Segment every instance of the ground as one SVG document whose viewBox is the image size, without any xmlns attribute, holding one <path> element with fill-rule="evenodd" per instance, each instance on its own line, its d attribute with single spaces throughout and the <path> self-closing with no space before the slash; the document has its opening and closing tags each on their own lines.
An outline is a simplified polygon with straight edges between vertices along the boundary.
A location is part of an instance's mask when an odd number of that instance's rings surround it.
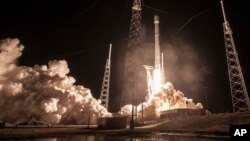
<svg viewBox="0 0 250 141">
<path fill-rule="evenodd" d="M 230 124 L 250 124 L 250 113 L 236 113 L 238 114 L 230 113 L 225 113 L 221 114 L 214 114 L 207 116 L 196 116 L 188 117 L 178 118 L 174 120 L 163 120 L 160 122 L 156 124 L 143 127 L 140 127 L 140 129 L 146 129 L 154 131 L 165 132 L 188 132 L 207 133 L 224 134 L 228 134 L 229 132 L 229 128 Z"/>
<path fill-rule="evenodd" d="M 150 134 L 158 132 L 171 132 L 188 133 L 207 134 L 211 134 L 228 136 L 229 132 L 229 128 L 230 124 L 250 124 L 250 113 L 239 113 L 235 114 L 225 113 L 223 114 L 217 114 L 206 116 L 195 116 L 182 118 L 178 118 L 174 120 L 162 120 L 158 121 L 158 123 L 140 127 L 136 127 L 132 132 L 128 129 L 110 130 L 99 130 L 93 127 L 89 129 L 83 126 L 69 126 L 65 127 L 61 126 L 48 127 L 44 128 L 32 127 L 27 128 L 23 127 L 15 128 L 0 128 L 0 138 L 26 137 L 41 137 L 58 136 L 74 134 L 112 134 L 127 135 Z"/>
</svg>

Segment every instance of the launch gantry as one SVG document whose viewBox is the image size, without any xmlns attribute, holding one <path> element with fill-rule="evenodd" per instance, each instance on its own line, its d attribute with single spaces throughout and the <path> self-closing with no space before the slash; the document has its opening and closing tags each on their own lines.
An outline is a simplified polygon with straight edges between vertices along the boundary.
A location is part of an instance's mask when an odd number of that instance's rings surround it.
<svg viewBox="0 0 250 141">
<path fill-rule="evenodd" d="M 125 72 L 123 84 L 121 106 L 123 106 L 128 103 L 132 104 L 132 111 L 131 115 L 130 128 L 133 129 L 134 127 L 134 118 L 136 118 L 136 114 L 135 113 L 136 109 L 134 109 L 135 101 L 135 95 L 138 95 L 138 90 L 137 85 L 139 74 L 139 69 L 138 71 L 139 64 L 138 53 L 139 55 L 139 50 L 141 47 L 141 10 L 142 4 L 141 0 L 134 0 L 133 2 L 132 11 L 132 15 L 131 19 L 129 35 L 128 46 L 125 63 Z"/>
<path fill-rule="evenodd" d="M 123 83 L 121 106 L 123 106 L 127 104 L 131 104 L 134 103 L 134 97 L 138 92 L 136 82 L 138 78 L 139 73 L 138 70 L 139 63 L 138 62 L 138 53 L 141 46 L 141 9 L 141 2 L 142 4 L 141 0 L 134 0 L 133 3 L 132 10 L 132 14 L 130 26 L 129 36 L 128 45 L 125 63 L 125 73 Z"/>
<path fill-rule="evenodd" d="M 229 23 L 226 18 L 223 2 L 223 0 L 221 0 L 221 6 L 223 14 L 224 22 L 223 24 L 224 32 L 225 45 L 227 60 L 228 69 L 230 85 L 232 101 L 233 109 L 234 112 L 250 112 L 250 104 L 248 94 L 244 80 L 244 79 L 241 68 L 237 53 L 236 48 L 233 37 L 233 33 L 230 27 Z"/>
<path fill-rule="evenodd" d="M 100 97 L 102 107 L 103 105 L 108 111 L 109 97 L 109 93 L 110 77 L 111 61 L 111 56 L 112 44 L 110 44 L 109 49 L 109 55 L 106 63 L 104 75 L 103 80 L 101 92 Z"/>
<path fill-rule="evenodd" d="M 149 96 L 153 94 L 153 80 L 151 72 L 152 73 L 151 71 L 153 70 L 153 67 L 152 66 L 143 65 L 146 70 L 147 78 L 147 86 L 148 96 Z"/>
</svg>

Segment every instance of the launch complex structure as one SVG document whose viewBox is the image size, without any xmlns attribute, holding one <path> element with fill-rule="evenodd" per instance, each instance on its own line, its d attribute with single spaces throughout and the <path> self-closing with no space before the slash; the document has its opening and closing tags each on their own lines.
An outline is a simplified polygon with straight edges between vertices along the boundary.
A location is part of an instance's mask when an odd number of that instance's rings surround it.
<svg viewBox="0 0 250 141">
<path fill-rule="evenodd" d="M 136 113 L 134 108 L 135 102 L 135 98 L 138 93 L 137 82 L 138 84 L 138 78 L 139 70 L 138 72 L 139 63 L 138 59 L 139 51 L 141 48 L 141 18 L 142 4 L 142 0 L 133 0 L 131 21 L 130 28 L 128 45 L 125 63 L 125 69 L 124 82 L 122 92 L 122 96 L 121 107 L 128 103 L 132 105 L 132 110 L 131 123 L 134 123 L 135 113 Z M 227 21 L 223 3 L 223 0 L 220 1 L 224 20 L 223 26 L 224 32 L 225 46 L 230 86 L 232 101 L 233 111 L 234 113 L 241 112 L 250 112 L 250 104 L 247 90 L 245 84 L 241 68 L 233 38 L 233 33 L 231 29 L 228 21 Z M 147 86 L 148 96 L 159 92 L 162 86 L 165 82 L 164 70 L 163 59 L 163 55 L 160 54 L 159 23 L 160 23 L 159 18 L 156 14 L 154 17 L 155 39 L 155 58 L 154 67 L 152 66 L 144 65 L 146 70 L 147 78 Z M 107 62 L 105 70 L 102 89 L 101 93 L 100 98 L 104 107 L 108 108 L 109 88 L 110 75 L 111 49 L 111 45 Z"/>
</svg>

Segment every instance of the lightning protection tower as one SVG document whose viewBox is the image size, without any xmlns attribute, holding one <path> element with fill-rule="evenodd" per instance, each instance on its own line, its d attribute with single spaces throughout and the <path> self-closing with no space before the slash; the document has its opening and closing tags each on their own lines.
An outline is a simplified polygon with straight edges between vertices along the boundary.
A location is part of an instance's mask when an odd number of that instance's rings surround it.
<svg viewBox="0 0 250 141">
<path fill-rule="evenodd" d="M 123 83 L 122 95 L 121 106 L 125 106 L 124 105 L 129 103 L 132 104 L 134 103 L 135 94 L 138 92 L 136 82 L 137 84 L 138 70 L 138 64 L 139 66 L 138 59 L 138 55 L 141 43 L 141 0 L 134 0 L 133 3 L 132 10 L 132 14 L 130 26 L 129 36 L 128 45 L 125 63 L 125 73 Z"/>
<path fill-rule="evenodd" d="M 245 84 L 241 68 L 236 49 L 233 38 L 233 33 L 230 27 L 229 23 L 226 18 L 223 2 L 223 0 L 220 1 L 223 15 L 224 21 L 223 25 L 224 31 L 224 35 L 226 52 L 228 69 L 230 84 L 232 101 L 233 109 L 235 113 L 238 112 L 249 112 L 250 110 L 250 104 L 247 90 Z"/>
<path fill-rule="evenodd" d="M 110 77 L 111 61 L 111 56 L 112 44 L 110 44 L 109 51 L 109 55 L 106 63 L 104 75 L 102 86 L 101 92 L 100 96 L 101 104 L 102 105 L 108 110 L 109 97 L 109 93 Z"/>
</svg>

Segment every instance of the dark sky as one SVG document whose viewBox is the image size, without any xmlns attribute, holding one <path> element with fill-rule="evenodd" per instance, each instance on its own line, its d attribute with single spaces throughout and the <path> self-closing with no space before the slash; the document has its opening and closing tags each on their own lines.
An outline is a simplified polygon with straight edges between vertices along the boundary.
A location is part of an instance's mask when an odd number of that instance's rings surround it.
<svg viewBox="0 0 250 141">
<path fill-rule="evenodd" d="M 124 58 L 127 45 L 131 12 L 131 0 L 52 0 L 10 0 L 7 2 L 1 2 L 0 15 L 0 39 L 8 38 L 19 38 L 21 42 L 25 47 L 23 55 L 19 61 L 20 65 L 32 66 L 46 64 L 50 60 L 66 59 L 71 70 L 70 74 L 76 78 L 77 83 L 91 89 L 94 97 L 99 98 L 104 68 L 108 52 L 108 44 L 113 42 L 111 87 L 110 102 L 112 103 L 109 110 L 114 111 L 119 110 L 119 106 L 122 85 Z M 154 43 L 153 16 L 157 13 L 160 17 L 160 33 L 161 49 L 165 56 L 166 75 L 168 80 L 173 83 L 176 89 L 181 90 L 188 98 L 193 98 L 195 102 L 202 102 L 204 106 L 213 112 L 227 112 L 232 110 L 231 103 L 231 98 L 227 71 L 222 22 L 223 22 L 219 0 L 144 0 L 143 5 L 142 19 L 144 48 L 149 57 L 145 59 L 145 64 L 152 64 L 153 55 L 149 55 Z M 250 70 L 248 42 L 250 35 L 250 18 L 248 9 L 249 5 L 247 0 L 224 0 L 228 20 L 234 33 L 234 37 L 247 87 L 250 91 Z M 192 17 L 191 21 L 186 23 Z"/>
</svg>

